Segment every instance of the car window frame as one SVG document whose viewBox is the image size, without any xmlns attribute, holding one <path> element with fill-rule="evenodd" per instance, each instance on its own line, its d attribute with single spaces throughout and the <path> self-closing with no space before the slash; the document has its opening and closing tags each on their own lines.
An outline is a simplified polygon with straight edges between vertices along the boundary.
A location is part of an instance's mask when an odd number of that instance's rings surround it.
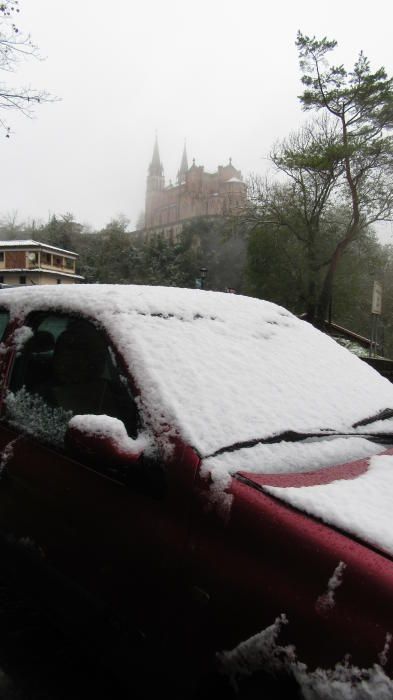
<svg viewBox="0 0 393 700">
<path fill-rule="evenodd" d="M 125 390 L 130 394 L 130 400 L 134 401 L 138 417 L 137 434 L 143 430 L 143 417 L 137 405 L 136 399 L 139 394 L 136 385 L 127 368 L 121 354 L 104 327 L 93 318 L 89 316 L 57 309 L 37 309 L 28 313 L 25 317 L 9 322 L 5 328 L 4 336 L 8 358 L 6 376 L 4 376 L 0 417 L 4 424 L 13 430 L 44 447 L 72 459 L 76 459 L 65 446 L 54 445 L 50 441 L 46 441 L 27 430 L 23 430 L 21 426 L 17 427 L 8 421 L 4 405 L 7 394 L 11 389 L 12 378 L 19 352 L 23 351 L 23 347 L 18 350 L 13 339 L 14 332 L 24 327 L 30 328 L 35 332 L 45 317 L 56 316 L 68 319 L 82 320 L 90 324 L 101 335 L 107 346 L 113 371 L 117 374 L 118 382 L 125 386 Z M 93 464 L 81 462 L 81 464 L 98 472 L 103 471 L 95 468 Z"/>
<path fill-rule="evenodd" d="M 3 343 L 8 333 L 10 325 L 10 314 L 9 310 L 5 307 L 0 307 L 0 319 L 3 314 L 6 315 L 7 319 L 2 332 L 1 331 L 1 320 L 0 323 L 0 343 Z"/>
</svg>

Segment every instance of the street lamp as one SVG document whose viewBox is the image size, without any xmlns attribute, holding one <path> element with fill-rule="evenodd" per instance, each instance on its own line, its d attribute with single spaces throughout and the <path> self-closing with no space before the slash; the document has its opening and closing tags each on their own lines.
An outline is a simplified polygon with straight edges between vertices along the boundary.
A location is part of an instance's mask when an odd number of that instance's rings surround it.
<svg viewBox="0 0 393 700">
<path fill-rule="evenodd" d="M 200 288 L 203 289 L 204 289 L 204 285 L 208 270 L 207 268 L 203 267 L 201 267 L 200 270 Z"/>
</svg>

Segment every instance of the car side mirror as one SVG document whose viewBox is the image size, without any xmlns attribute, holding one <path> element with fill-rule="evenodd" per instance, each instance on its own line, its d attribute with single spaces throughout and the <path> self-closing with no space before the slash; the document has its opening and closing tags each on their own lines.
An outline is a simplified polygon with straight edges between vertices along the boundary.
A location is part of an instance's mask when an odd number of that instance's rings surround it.
<svg viewBox="0 0 393 700">
<path fill-rule="evenodd" d="M 76 415 L 69 421 L 65 437 L 65 446 L 73 453 L 83 459 L 103 466 L 107 470 L 127 467 L 131 464 L 138 461 L 149 443 L 148 438 L 143 434 L 136 439 L 130 438 L 122 421 L 106 415 Z"/>
</svg>

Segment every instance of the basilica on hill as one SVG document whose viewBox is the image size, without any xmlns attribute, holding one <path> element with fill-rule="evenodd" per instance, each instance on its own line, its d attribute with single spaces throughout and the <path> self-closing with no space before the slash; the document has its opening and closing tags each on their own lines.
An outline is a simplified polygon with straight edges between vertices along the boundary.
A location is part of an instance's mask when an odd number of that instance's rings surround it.
<svg viewBox="0 0 393 700">
<path fill-rule="evenodd" d="M 197 166 L 194 159 L 190 168 L 188 164 L 186 146 L 184 148 L 177 176 L 176 184 L 165 184 L 164 171 L 160 158 L 157 138 L 154 145 L 152 160 L 148 169 L 145 206 L 144 227 L 139 232 L 145 239 L 149 239 L 152 235 L 161 235 L 170 240 L 175 240 L 180 233 L 185 222 L 197 217 L 220 217 L 235 213 L 244 206 L 246 199 L 246 185 L 239 170 L 234 167 L 230 158 L 227 165 L 218 167 L 217 171 L 212 173 L 205 172 L 204 166 Z"/>
</svg>

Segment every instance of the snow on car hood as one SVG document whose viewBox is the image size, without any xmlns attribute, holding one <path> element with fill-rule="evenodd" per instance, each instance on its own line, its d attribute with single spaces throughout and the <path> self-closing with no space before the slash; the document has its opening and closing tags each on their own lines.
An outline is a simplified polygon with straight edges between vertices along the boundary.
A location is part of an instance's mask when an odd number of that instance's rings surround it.
<svg viewBox="0 0 393 700">
<path fill-rule="evenodd" d="M 393 385 L 362 361 L 328 337 L 276 304 L 237 295 L 196 290 L 128 285 L 72 285 L 65 287 L 29 287 L 1 291 L 1 307 L 9 308 L 13 318 L 37 309 L 73 312 L 94 319 L 105 328 L 124 358 L 141 391 L 141 405 L 147 422 L 156 430 L 166 425 L 173 426 L 203 457 L 231 444 L 257 438 L 265 438 L 289 430 L 305 432 L 325 429 L 348 431 L 355 422 L 393 405 Z"/>
<path fill-rule="evenodd" d="M 335 465 L 341 465 L 354 460 L 363 459 L 385 451 L 387 446 L 383 444 L 377 444 L 359 435 L 359 437 L 334 437 L 315 439 L 310 439 L 300 442 L 288 442 L 284 440 L 274 444 L 261 444 L 212 457 L 203 460 L 202 467 L 202 472 L 206 477 L 210 475 L 212 481 L 211 500 L 224 503 L 228 501 L 225 491 L 229 488 L 232 475 L 241 472 L 246 473 L 252 481 L 252 474 L 272 475 L 299 474 L 323 470 Z M 393 421 L 389 421 L 390 429 L 393 435 Z"/>
<path fill-rule="evenodd" d="M 393 455 L 377 455 L 370 459 L 368 469 L 354 479 L 339 479 L 330 483 L 311 486 L 293 487 L 262 486 L 263 490 L 301 510 L 322 520 L 326 523 L 339 528 L 388 554 L 393 557 L 392 517 L 393 507 Z"/>
</svg>

